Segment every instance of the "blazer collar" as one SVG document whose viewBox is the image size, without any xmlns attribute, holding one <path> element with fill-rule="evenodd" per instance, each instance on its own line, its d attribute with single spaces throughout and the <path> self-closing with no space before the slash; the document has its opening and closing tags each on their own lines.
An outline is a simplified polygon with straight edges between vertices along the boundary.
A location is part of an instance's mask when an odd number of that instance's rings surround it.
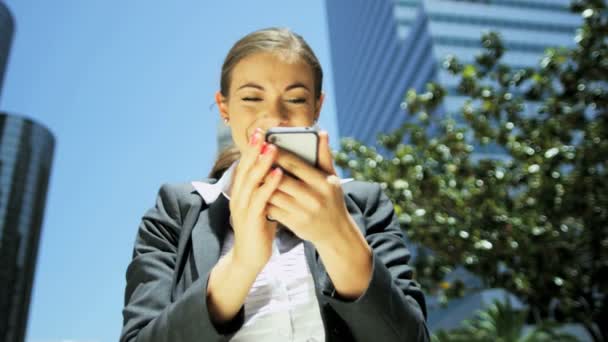
<svg viewBox="0 0 608 342">
<path fill-rule="evenodd" d="M 196 268 L 199 276 L 207 274 L 215 264 L 220 256 L 221 247 L 224 241 L 229 226 L 229 219 L 230 215 L 228 198 L 217 195 L 217 200 L 208 204 L 207 210 L 201 210 L 193 228 L 191 233 L 192 245 L 192 251 L 194 256 Z"/>
<path fill-rule="evenodd" d="M 231 165 L 224 173 L 217 182 L 211 183 L 200 181 L 192 181 L 191 183 L 199 195 L 203 198 L 205 202 L 209 204 L 213 202 L 222 194 L 229 200 L 230 200 L 232 181 L 233 174 L 235 169 L 238 164 L 238 160 L 231 164 Z M 346 178 L 340 180 L 341 184 L 349 182 L 353 180 L 353 178 Z"/>
<path fill-rule="evenodd" d="M 201 181 L 195 181 L 191 182 L 191 183 L 199 195 L 203 198 L 205 202 L 209 204 L 213 202 L 218 198 L 220 194 L 224 194 L 227 199 L 230 200 L 231 187 L 232 181 L 232 176 L 236 167 L 238 160 L 233 162 L 229 168 L 225 171 L 218 181 L 214 183 L 210 183 Z"/>
</svg>

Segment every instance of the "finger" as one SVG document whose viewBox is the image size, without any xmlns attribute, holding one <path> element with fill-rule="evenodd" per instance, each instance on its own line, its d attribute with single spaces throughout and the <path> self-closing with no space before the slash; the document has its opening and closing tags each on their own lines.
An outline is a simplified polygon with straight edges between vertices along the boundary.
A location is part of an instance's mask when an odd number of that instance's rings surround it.
<svg viewBox="0 0 608 342">
<path fill-rule="evenodd" d="M 238 191 L 241 197 L 239 198 L 244 201 L 243 204 L 249 206 L 251 201 L 254 190 L 260 186 L 269 170 L 272 168 L 277 151 L 277 147 L 271 144 L 267 144 L 255 163 L 247 174 L 243 175 L 241 186 Z"/>
<path fill-rule="evenodd" d="M 246 176 L 248 175 L 251 169 L 257 160 L 258 156 L 263 148 L 264 144 L 262 130 L 258 128 L 253 133 L 250 138 L 248 146 L 242 151 L 238 166 L 237 171 L 234 176 L 234 181 L 233 185 L 238 189 L 240 189 L 241 184 Z"/>
<path fill-rule="evenodd" d="M 299 179 L 308 184 L 315 186 L 321 186 L 325 182 L 326 174 L 292 153 L 281 149 L 278 151 L 276 159 L 276 164 Z"/>
<path fill-rule="evenodd" d="M 301 202 L 307 202 L 316 201 L 317 197 L 315 196 L 314 192 L 312 192 L 310 187 L 300 180 L 294 178 L 286 174 L 285 174 L 282 179 L 279 185 L 278 190 L 287 194 L 297 199 Z"/>
<path fill-rule="evenodd" d="M 300 212 L 303 210 L 309 210 L 309 208 L 296 200 L 296 199 L 280 191 L 276 191 L 269 197 L 268 203 L 283 209 L 287 212 L 291 213 L 291 214 Z"/>
<path fill-rule="evenodd" d="M 261 213 L 265 208 L 270 198 L 277 189 L 284 175 L 280 168 L 274 168 L 264 179 L 264 183 L 255 193 L 252 197 L 250 204 L 250 208 L 255 211 Z"/>
<path fill-rule="evenodd" d="M 318 164 L 321 170 L 322 170 L 329 174 L 336 174 L 336 172 L 333 164 L 333 160 L 331 152 L 331 149 L 329 145 L 329 137 L 327 131 L 319 131 L 319 143 L 318 160 Z"/>
<path fill-rule="evenodd" d="M 288 227 L 294 225 L 291 222 L 292 218 L 290 214 L 285 210 L 272 204 L 268 203 L 266 207 L 266 212 L 267 216 L 271 217 L 275 220 L 278 221 L 284 225 Z"/>
</svg>

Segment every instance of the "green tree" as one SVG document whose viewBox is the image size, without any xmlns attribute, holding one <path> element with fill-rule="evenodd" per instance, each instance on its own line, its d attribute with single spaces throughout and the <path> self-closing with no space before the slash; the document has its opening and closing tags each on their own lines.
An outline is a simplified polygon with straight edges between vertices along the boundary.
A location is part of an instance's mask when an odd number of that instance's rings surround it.
<svg viewBox="0 0 608 342">
<path fill-rule="evenodd" d="M 438 331 L 432 338 L 433 342 L 574 342 L 578 341 L 574 336 L 564 333 L 556 332 L 556 324 L 542 324 L 533 328 L 528 332 L 524 334 L 525 322 L 525 313 L 516 310 L 512 308 L 510 301 L 507 300 L 506 303 L 495 302 L 486 309 L 478 312 L 474 318 L 465 320 L 462 327 L 449 331 Z"/>
<path fill-rule="evenodd" d="M 570 7 L 582 16 L 582 25 L 576 33 L 574 48 L 548 48 L 537 68 L 513 69 L 500 62 L 505 49 L 497 33 L 487 33 L 482 36 L 482 51 L 471 64 L 463 64 L 455 56 L 448 56 L 442 66 L 461 79 L 457 90 L 468 97 L 461 110 L 455 113 L 443 113 L 440 106 L 446 90 L 432 82 L 422 95 L 410 90 L 405 97 L 407 119 L 394 132 L 379 135 L 379 148 L 365 145 L 353 139 L 343 139 L 335 161 L 355 178 L 380 182 L 394 202 L 396 212 L 410 239 L 433 251 L 421 253 L 415 262 L 416 277 L 427 291 L 447 298 L 464 294 L 468 290 L 462 282 L 444 283 L 445 275 L 460 265 L 479 277 L 485 287 L 501 287 L 521 298 L 529 307 L 529 321 L 540 322 L 549 317 L 583 324 L 596 341 L 608 340 L 608 176 L 608 86 L 608 20 L 604 0 L 579 0 Z"/>
</svg>

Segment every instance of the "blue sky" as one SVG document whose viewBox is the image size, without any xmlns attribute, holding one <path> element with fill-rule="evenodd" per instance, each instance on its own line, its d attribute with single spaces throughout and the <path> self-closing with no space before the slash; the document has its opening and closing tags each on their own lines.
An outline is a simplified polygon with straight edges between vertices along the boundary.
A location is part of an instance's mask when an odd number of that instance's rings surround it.
<svg viewBox="0 0 608 342">
<path fill-rule="evenodd" d="M 329 131 L 335 149 L 337 140 L 330 60 L 324 4 L 322 0 L 289 2 L 276 0 L 231 1 L 58 0 L 54 1 L 6 0 L 16 19 L 16 29 L 1 100 L 1 109 L 30 117 L 50 128 L 57 141 L 42 232 L 30 312 L 27 342 L 80 341 L 117 341 L 121 327 L 125 271 L 131 256 L 133 242 L 142 214 L 153 205 L 158 188 L 165 182 L 180 182 L 205 177 L 215 156 L 216 146 L 217 108 L 211 105 L 218 86 L 221 63 L 230 46 L 239 38 L 250 31 L 269 26 L 286 26 L 303 35 L 315 51 L 324 68 L 326 99 L 319 126 Z"/>
</svg>

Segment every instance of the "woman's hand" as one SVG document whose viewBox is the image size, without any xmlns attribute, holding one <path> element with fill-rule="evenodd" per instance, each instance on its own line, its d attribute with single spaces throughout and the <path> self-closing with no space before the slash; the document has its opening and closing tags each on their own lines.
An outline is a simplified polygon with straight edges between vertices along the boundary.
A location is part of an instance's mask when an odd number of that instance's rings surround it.
<svg viewBox="0 0 608 342">
<path fill-rule="evenodd" d="M 345 229 L 350 230 L 357 229 L 349 214 L 344 201 L 341 185 L 333 166 L 327 133 L 321 131 L 319 147 L 319 168 L 315 168 L 293 154 L 279 149 L 276 163 L 282 168 L 297 177 L 297 179 L 288 175 L 284 175 L 278 188 L 270 198 L 268 214 L 286 226 L 302 239 L 310 241 L 314 244 L 330 243 L 341 237 Z"/>
<path fill-rule="evenodd" d="M 281 169 L 277 168 L 271 171 L 272 166 L 277 156 L 277 147 L 263 142 L 263 132 L 258 128 L 252 135 L 247 149 L 243 152 L 235 171 L 231 193 L 230 208 L 235 237 L 233 251 L 236 262 L 246 267 L 250 267 L 260 271 L 272 256 L 272 249 L 277 223 L 268 221 L 266 217 L 266 209 L 268 200 L 279 185 L 283 175 Z"/>
<path fill-rule="evenodd" d="M 310 242 L 314 245 L 339 296 L 349 300 L 359 298 L 367 289 L 372 273 L 372 250 L 362 233 L 346 208 L 341 183 L 334 170 L 329 146 L 327 133 L 323 132 L 320 136 L 319 151 L 319 168 L 313 167 L 294 155 L 280 150 L 276 163 L 299 179 L 284 175 L 278 188 L 270 198 L 268 213 L 286 226 L 299 237 Z"/>
</svg>

